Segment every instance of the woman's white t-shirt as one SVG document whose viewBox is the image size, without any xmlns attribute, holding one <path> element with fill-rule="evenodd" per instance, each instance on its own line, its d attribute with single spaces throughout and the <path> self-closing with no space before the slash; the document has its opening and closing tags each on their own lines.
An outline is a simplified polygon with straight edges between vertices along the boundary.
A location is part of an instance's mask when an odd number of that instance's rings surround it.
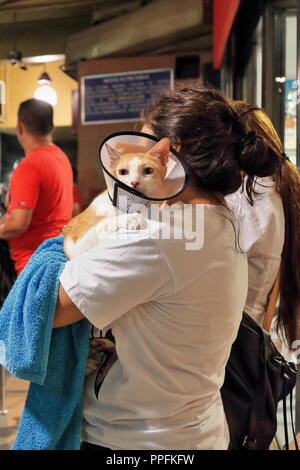
<svg viewBox="0 0 300 470">
<path fill-rule="evenodd" d="M 283 207 L 281 197 L 276 189 L 276 185 L 269 176 L 264 178 L 257 178 L 254 189 L 258 195 L 254 198 L 254 206 L 249 205 L 245 191 L 240 190 L 233 194 L 226 197 L 226 201 L 229 207 L 235 215 L 238 225 L 240 238 L 248 257 L 248 271 L 249 283 L 245 311 L 257 321 L 262 326 L 269 295 L 279 270 L 284 241 L 285 224 Z"/>
<path fill-rule="evenodd" d="M 226 219 L 217 206 L 198 205 L 204 216 L 199 218 L 197 232 L 203 232 L 203 245 L 195 249 L 188 249 L 186 234 L 180 237 L 166 237 L 167 230 L 182 211 L 182 207 L 174 208 L 174 217 L 154 223 L 145 218 L 146 226 L 139 230 L 121 230 L 108 236 L 92 249 L 68 262 L 60 278 L 61 284 L 80 311 L 104 334 L 110 328 L 115 339 L 118 358 L 111 367 L 103 382 L 97 399 L 94 391 L 95 373 L 87 379 L 85 389 L 84 417 L 82 425 L 82 439 L 91 443 L 113 449 L 228 449 L 229 435 L 220 393 L 224 379 L 225 367 L 241 320 L 247 292 L 247 258 L 236 247 L 234 230 L 230 221 Z"/>
</svg>

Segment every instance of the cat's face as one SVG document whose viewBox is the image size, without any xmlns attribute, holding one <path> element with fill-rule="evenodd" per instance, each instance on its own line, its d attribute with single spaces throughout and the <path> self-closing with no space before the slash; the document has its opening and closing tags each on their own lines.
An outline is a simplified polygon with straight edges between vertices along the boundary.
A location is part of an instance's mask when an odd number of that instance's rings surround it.
<svg viewBox="0 0 300 470">
<path fill-rule="evenodd" d="M 110 170 L 113 176 L 125 184 L 148 196 L 149 196 L 162 185 L 166 175 L 168 157 L 170 149 L 170 140 L 165 138 L 160 140 L 151 150 L 146 153 L 141 153 L 137 152 L 122 154 L 111 147 L 107 144 L 105 144 L 110 158 Z"/>
</svg>

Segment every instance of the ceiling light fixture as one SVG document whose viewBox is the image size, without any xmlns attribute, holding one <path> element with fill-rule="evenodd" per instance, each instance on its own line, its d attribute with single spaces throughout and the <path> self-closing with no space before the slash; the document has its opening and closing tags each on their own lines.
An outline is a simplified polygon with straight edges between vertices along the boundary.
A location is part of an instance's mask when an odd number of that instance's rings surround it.
<svg viewBox="0 0 300 470">
<path fill-rule="evenodd" d="M 52 80 L 47 72 L 43 72 L 38 79 L 37 82 L 40 85 L 48 85 Z"/>
<path fill-rule="evenodd" d="M 49 86 L 47 85 L 42 85 L 36 90 L 34 94 L 34 98 L 45 101 L 54 106 L 57 104 L 57 94 L 55 90 Z"/>
</svg>

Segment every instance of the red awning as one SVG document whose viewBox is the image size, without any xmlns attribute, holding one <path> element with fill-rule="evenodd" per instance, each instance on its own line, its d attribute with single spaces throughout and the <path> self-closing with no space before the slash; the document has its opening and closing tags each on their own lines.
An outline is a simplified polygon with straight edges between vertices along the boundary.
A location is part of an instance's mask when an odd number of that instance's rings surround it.
<svg viewBox="0 0 300 470">
<path fill-rule="evenodd" d="M 214 68 L 217 69 L 221 67 L 223 57 L 226 45 L 231 29 L 233 22 L 239 6 L 239 0 L 214 0 L 213 25 L 213 58 Z"/>
</svg>

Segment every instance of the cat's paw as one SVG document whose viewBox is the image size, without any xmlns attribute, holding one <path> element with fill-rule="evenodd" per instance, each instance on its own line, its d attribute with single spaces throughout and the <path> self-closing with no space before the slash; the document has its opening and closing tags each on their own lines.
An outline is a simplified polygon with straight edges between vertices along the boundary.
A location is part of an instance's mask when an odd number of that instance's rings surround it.
<svg viewBox="0 0 300 470">
<path fill-rule="evenodd" d="M 120 229 L 124 228 L 128 230 L 140 230 L 146 228 L 146 223 L 143 217 L 138 213 L 134 213 L 130 214 L 123 214 L 116 217 L 112 217 L 103 221 L 99 222 L 95 228 L 96 233 L 99 241 L 105 238 L 109 235 L 108 234 L 116 232 Z"/>
<path fill-rule="evenodd" d="M 114 206 L 110 203 L 103 203 L 102 205 L 98 205 L 98 207 L 96 207 L 96 214 L 97 216 L 106 217 L 116 217 L 118 212 L 117 211 L 116 207 Z"/>
<path fill-rule="evenodd" d="M 65 237 L 64 242 L 64 249 L 65 255 L 66 255 L 68 259 L 72 259 L 74 257 L 75 253 L 76 244 L 69 238 Z"/>
<path fill-rule="evenodd" d="M 89 358 L 86 366 L 85 373 L 85 377 L 87 377 L 93 374 L 97 369 L 98 368 L 98 364 L 96 360 Z"/>
<path fill-rule="evenodd" d="M 128 215 L 126 223 L 126 228 L 129 230 L 140 230 L 145 228 L 146 227 L 146 223 L 143 217 L 138 213 L 133 213 Z"/>
</svg>

